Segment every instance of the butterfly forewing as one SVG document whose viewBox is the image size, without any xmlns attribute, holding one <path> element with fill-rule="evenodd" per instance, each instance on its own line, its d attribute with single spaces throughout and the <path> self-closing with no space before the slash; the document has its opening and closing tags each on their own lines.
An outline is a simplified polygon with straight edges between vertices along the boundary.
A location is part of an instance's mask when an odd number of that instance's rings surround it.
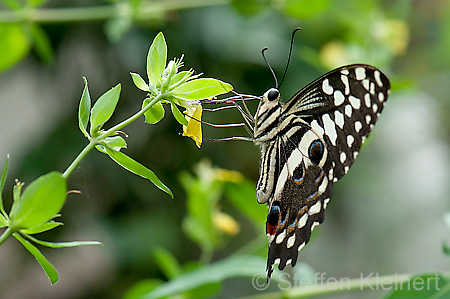
<svg viewBox="0 0 450 299">
<path fill-rule="evenodd" d="M 357 64 L 342 67 L 334 70 L 317 79 L 298 92 L 283 106 L 280 102 L 276 105 L 265 97 L 258 110 L 265 112 L 255 116 L 255 141 L 261 148 L 260 176 L 257 187 L 258 202 L 263 203 L 267 202 L 269 210 L 266 226 L 266 230 L 269 237 L 269 250 L 267 266 L 268 278 L 272 273 L 274 264 L 278 264 L 281 270 L 288 264 L 295 265 L 299 252 L 309 240 L 312 230 L 324 220 L 325 209 L 332 191 L 332 184 L 343 176 L 350 168 L 362 144 L 372 128 L 385 104 L 390 86 L 387 77 L 377 69 L 368 65 Z"/>
</svg>

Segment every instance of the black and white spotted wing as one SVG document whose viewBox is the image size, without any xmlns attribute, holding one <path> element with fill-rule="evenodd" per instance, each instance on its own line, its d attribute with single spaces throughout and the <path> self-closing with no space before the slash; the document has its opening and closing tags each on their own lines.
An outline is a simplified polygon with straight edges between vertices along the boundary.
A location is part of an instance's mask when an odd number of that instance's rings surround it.
<svg viewBox="0 0 450 299">
<path fill-rule="evenodd" d="M 381 71 L 369 65 L 356 64 L 338 68 L 322 76 L 295 94 L 286 104 L 282 103 L 277 89 L 270 89 L 265 93 L 255 116 L 255 143 L 261 147 L 260 174 L 257 186 L 257 198 L 259 203 L 267 203 L 269 211 L 266 224 L 266 231 L 269 237 L 269 249 L 267 265 L 267 274 L 269 279 L 275 264 L 279 264 L 280 271 L 288 264 L 296 265 L 298 253 L 310 239 L 311 233 L 315 226 L 323 222 L 327 205 L 332 192 L 332 184 L 343 176 L 349 169 L 385 105 L 390 86 L 389 80 Z"/>
</svg>

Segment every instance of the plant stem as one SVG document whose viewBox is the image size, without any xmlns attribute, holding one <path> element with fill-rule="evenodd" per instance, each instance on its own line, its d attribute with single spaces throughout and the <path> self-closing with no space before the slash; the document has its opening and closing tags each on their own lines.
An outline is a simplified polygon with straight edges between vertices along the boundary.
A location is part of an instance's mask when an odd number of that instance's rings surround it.
<svg viewBox="0 0 450 299">
<path fill-rule="evenodd" d="M 158 15 L 169 11 L 227 4 L 229 0 L 194 0 L 196 1 L 174 0 L 170 1 L 166 0 L 156 2 L 152 1 L 142 2 L 138 7 L 134 8 L 127 2 L 119 3 L 111 5 L 96 6 L 92 7 L 68 8 L 46 8 L 35 9 L 27 7 L 16 11 L 6 11 L 0 12 L 0 23 L 13 23 L 27 21 L 42 23 L 80 22 L 87 21 L 96 21 L 116 18 L 117 17 L 125 17 L 132 18 L 137 21 L 144 21 L 160 16 Z"/>
<path fill-rule="evenodd" d="M 63 174 L 63 178 L 66 179 L 67 179 L 70 174 L 74 171 L 79 164 L 89 152 L 93 149 L 96 144 L 97 143 L 93 140 L 91 140 L 88 145 L 84 148 L 76 158 L 69 166 L 65 171 Z"/>
<path fill-rule="evenodd" d="M 0 245 L 4 243 L 9 237 L 11 237 L 14 232 L 14 230 L 10 227 L 8 227 L 3 233 L 0 237 Z"/>
<path fill-rule="evenodd" d="M 379 276 L 342 280 L 344 281 L 335 280 L 328 282 L 319 281 L 317 284 L 305 286 L 304 287 L 295 285 L 299 281 L 294 281 L 294 285 L 289 288 L 279 284 L 280 291 L 276 292 L 265 293 L 239 298 L 242 299 L 291 298 L 307 298 L 315 296 L 321 296 L 336 293 L 341 293 L 350 291 L 373 290 L 384 290 L 395 289 L 404 282 L 409 280 L 414 275 L 410 274 L 404 274 L 398 275 L 393 275 Z"/>
</svg>

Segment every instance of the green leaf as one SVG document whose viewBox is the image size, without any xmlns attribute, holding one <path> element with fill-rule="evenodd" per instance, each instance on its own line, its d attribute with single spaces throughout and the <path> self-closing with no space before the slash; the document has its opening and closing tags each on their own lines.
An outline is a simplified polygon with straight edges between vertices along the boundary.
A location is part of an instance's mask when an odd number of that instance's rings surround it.
<svg viewBox="0 0 450 299">
<path fill-rule="evenodd" d="M 170 83 L 171 86 L 175 85 L 179 85 L 186 82 L 193 74 L 194 72 L 191 70 L 187 71 L 182 71 L 176 74 L 171 78 Z M 196 75 L 195 77 L 197 77 Z M 169 89 L 171 89 L 170 87 Z"/>
<path fill-rule="evenodd" d="M 87 131 L 87 126 L 89 121 L 91 106 L 91 100 L 89 92 L 87 79 L 84 76 L 83 78 L 85 85 L 81 98 L 79 105 L 78 116 L 79 127 L 84 136 L 88 138 L 89 136 L 88 132 Z"/>
<path fill-rule="evenodd" d="M 20 230 L 21 233 L 27 234 L 29 235 L 41 233 L 55 228 L 64 224 L 61 222 L 57 222 L 51 221 L 42 224 L 35 227 Z"/>
<path fill-rule="evenodd" d="M 158 279 L 144 279 L 140 281 L 139 281 L 126 290 L 125 294 L 123 295 L 122 299 L 136 299 L 141 298 L 141 296 L 149 292 L 159 286 L 163 284 L 163 281 Z"/>
<path fill-rule="evenodd" d="M 102 243 L 97 241 L 82 241 L 62 242 L 53 242 L 43 241 L 35 238 L 31 236 L 27 235 L 26 237 L 32 241 L 42 246 L 48 247 L 51 248 L 64 248 L 81 246 L 92 245 L 102 245 Z"/>
<path fill-rule="evenodd" d="M 317 0 L 313 1 L 305 0 L 287 0 L 284 5 L 283 9 L 285 13 L 293 17 L 300 19 L 306 19 L 314 16 L 322 12 L 325 12 L 328 7 L 330 3 L 329 0 Z"/>
<path fill-rule="evenodd" d="M 260 11 L 269 4 L 269 1 L 253 0 L 232 0 L 231 3 L 236 10 L 240 13 L 242 14 L 253 15 L 259 12 Z"/>
<path fill-rule="evenodd" d="M 161 31 L 154 39 L 152 44 L 149 49 L 147 57 L 147 71 L 148 77 L 150 84 L 155 85 L 161 80 L 161 77 L 166 65 L 167 61 L 167 47 L 166 42 L 164 36 Z"/>
<path fill-rule="evenodd" d="M 149 180 L 157 187 L 168 194 L 173 198 L 173 194 L 171 190 L 161 182 L 154 172 L 150 170 L 136 161 L 132 159 L 126 155 L 120 152 L 112 150 L 108 148 L 104 148 L 107 153 L 114 161 L 127 170 L 133 173 Z"/>
<path fill-rule="evenodd" d="M 144 91 L 145 91 L 149 92 L 150 91 L 148 86 L 146 82 L 144 80 L 139 74 L 131 72 L 130 74 L 134 83 L 136 87 Z"/>
<path fill-rule="evenodd" d="M 181 267 L 176 259 L 170 252 L 163 248 L 159 247 L 153 251 L 153 255 L 155 256 L 155 260 L 158 265 L 160 269 L 168 279 L 172 279 L 180 275 L 181 275 L 182 271 Z"/>
<path fill-rule="evenodd" d="M 229 84 L 216 79 L 208 78 L 201 78 L 199 79 L 191 80 L 185 83 L 171 91 L 171 94 L 175 97 L 186 100 L 198 100 L 213 97 L 230 91 L 234 88 Z"/>
<path fill-rule="evenodd" d="M 13 236 L 22 243 L 23 246 L 34 256 L 41 266 L 45 272 L 52 284 L 56 283 L 58 280 L 58 275 L 55 268 L 54 267 L 44 256 L 36 247 L 26 240 L 21 237 L 18 233 L 14 233 Z"/>
<path fill-rule="evenodd" d="M 0 228 L 2 228 L 8 226 L 8 223 L 5 217 L 1 214 L 0 215 Z"/>
<path fill-rule="evenodd" d="M 181 113 L 176 104 L 175 104 L 171 102 L 171 107 L 172 113 L 176 120 L 182 125 L 186 126 L 188 125 L 188 121 L 185 116 Z"/>
<path fill-rule="evenodd" d="M 29 228 L 37 226 L 47 221 L 60 211 L 65 202 L 67 189 L 66 188 L 66 181 L 60 172 L 52 172 L 38 178 L 29 185 L 22 194 L 19 200 L 14 201 L 11 213 L 11 226 L 18 228 Z"/>
<path fill-rule="evenodd" d="M 9 162 L 9 154 L 7 154 L 5 164 L 2 171 L 0 181 L 0 211 L 3 216 L 7 219 L 7 214 L 4 208 L 3 200 L 2 195 L 4 188 L 4 187 L 6 180 L 7 173 Z"/>
<path fill-rule="evenodd" d="M 44 30 L 39 26 L 35 23 L 32 23 L 30 27 L 31 34 L 33 38 L 34 48 L 34 50 L 40 58 L 43 61 L 47 63 L 51 61 L 53 59 L 54 55 L 53 49 L 50 41 L 49 38 Z"/>
<path fill-rule="evenodd" d="M 115 87 L 106 92 L 97 100 L 92 109 L 91 116 L 91 136 L 94 136 L 93 132 L 98 132 L 106 121 L 111 117 L 114 111 L 119 99 L 121 89 L 121 85 L 117 84 Z"/>
<path fill-rule="evenodd" d="M 104 141 L 107 145 L 110 148 L 116 151 L 120 151 L 120 149 L 128 147 L 126 142 L 122 137 L 118 136 L 114 136 L 112 137 L 108 137 L 104 139 Z"/>
<path fill-rule="evenodd" d="M 0 27 L 0 70 L 4 70 L 12 66 L 22 59 L 26 56 L 30 49 L 30 43 L 28 39 L 27 35 L 20 23 L 3 23 Z"/>
<path fill-rule="evenodd" d="M 164 116 L 165 112 L 164 107 L 163 107 L 161 102 L 160 101 L 156 103 L 144 113 L 145 117 L 145 122 L 149 124 L 155 124 L 159 122 Z M 149 104 L 152 99 L 148 98 L 146 98 L 143 102 L 142 108 L 143 108 Z"/>
<path fill-rule="evenodd" d="M 170 281 L 141 297 L 147 299 L 159 298 L 167 296 L 172 296 L 211 283 L 219 283 L 228 278 L 237 277 L 254 277 L 256 273 L 260 273 L 264 271 L 266 262 L 263 258 L 252 256 L 234 256 L 184 274 Z"/>
<path fill-rule="evenodd" d="M 383 298 L 388 299 L 416 298 L 433 298 L 437 299 L 444 298 L 449 298 L 450 292 L 450 287 L 448 278 L 439 273 L 435 273 L 431 274 L 424 274 L 411 277 L 408 281 L 403 282 L 396 287 L 388 294 Z"/>
</svg>

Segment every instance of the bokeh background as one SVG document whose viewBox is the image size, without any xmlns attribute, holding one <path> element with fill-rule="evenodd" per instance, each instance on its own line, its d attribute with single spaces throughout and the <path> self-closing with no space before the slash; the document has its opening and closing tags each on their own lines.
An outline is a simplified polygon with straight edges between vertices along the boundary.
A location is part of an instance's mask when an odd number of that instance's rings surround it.
<svg viewBox="0 0 450 299">
<path fill-rule="evenodd" d="M 450 2 L 443 0 L 405 0 L 333 1 L 329 0 L 161 1 L 0 1 L 0 158 L 11 154 L 10 167 L 4 197 L 8 208 L 15 177 L 27 183 L 52 170 L 63 171 L 87 143 L 78 129 L 77 109 L 86 76 L 93 100 L 120 81 L 122 85 L 121 98 L 110 126 L 138 111 L 145 95 L 133 85 L 129 72 L 145 73 L 146 54 L 153 39 L 160 30 L 165 34 L 170 58 L 183 54 L 186 67 L 232 84 L 238 93 L 261 95 L 275 82 L 261 55 L 261 49 L 268 46 L 267 57 L 279 79 L 284 72 L 292 29 L 302 27 L 296 35 L 290 67 L 280 92 L 285 100 L 303 86 L 334 67 L 350 63 L 368 63 L 379 67 L 391 79 L 392 89 L 387 106 L 350 172 L 336 184 L 325 222 L 315 230 L 312 240 L 300 253 L 301 267 L 332 277 L 358 278 L 372 274 L 419 273 L 449 270 L 450 263 L 441 250 L 449 235 L 443 216 L 449 210 L 450 160 Z M 37 263 L 16 240 L 10 239 L 0 249 L 0 286 L 2 298 L 130 298 L 139 286 L 149 289 L 172 278 L 164 264 L 171 260 L 185 271 L 225 259 L 242 250 L 263 260 L 268 252 L 264 233 L 266 208 L 257 204 L 254 189 L 258 175 L 259 149 L 249 142 L 205 142 L 199 150 L 192 140 L 180 136 L 181 128 L 170 114 L 169 109 L 165 118 L 156 125 L 145 125 L 142 119 L 126 128 L 128 147 L 127 154 L 156 172 L 176 196 L 172 199 L 145 180 L 127 172 L 99 152 L 91 152 L 69 179 L 69 188 L 80 190 L 82 195 L 70 195 L 62 211 L 64 226 L 40 236 L 44 240 L 99 240 L 105 245 L 56 250 L 40 248 L 59 271 L 60 281 L 52 287 Z M 180 294 L 178 298 L 229 298 L 262 293 L 252 288 L 251 277 L 228 279 L 201 292 Z M 204 114 L 204 121 L 228 123 L 243 121 L 236 110 Z M 203 127 L 205 138 L 245 136 L 245 130 Z M 11 23 L 12 9 L 24 5 L 30 9 L 29 19 Z M 207 213 L 209 236 L 196 236 L 204 227 L 194 221 L 197 214 Z M 89 15 L 85 7 L 118 7 L 107 15 Z M 383 291 L 367 291 L 363 296 L 377 298 L 384 295 Z M 335 296 L 360 298 L 362 292 Z M 52 11 L 61 19 L 50 20 Z M 66 12 L 46 10 L 64 8 Z M 278 291 L 272 284 L 268 291 Z"/>
</svg>

